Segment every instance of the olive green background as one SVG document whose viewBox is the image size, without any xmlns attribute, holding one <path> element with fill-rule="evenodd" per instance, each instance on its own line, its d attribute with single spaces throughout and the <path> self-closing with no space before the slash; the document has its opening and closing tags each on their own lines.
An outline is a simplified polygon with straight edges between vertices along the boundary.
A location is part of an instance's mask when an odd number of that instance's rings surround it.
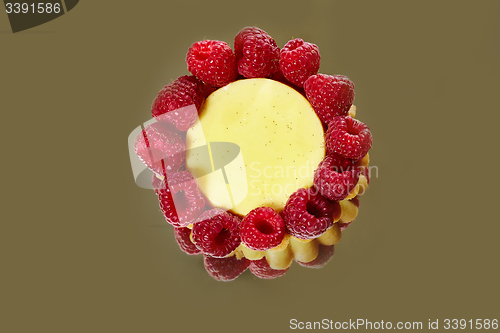
<svg viewBox="0 0 500 333">
<path fill-rule="evenodd" d="M 6 14 L 0 14 L 0 108 L 2 112 L 2 210 L 0 237 L 0 332 L 24 332 L 288 332 L 290 318 L 308 322 L 321 320 L 420 321 L 452 319 L 500 319 L 499 219 L 498 214 L 498 99 L 500 68 L 500 1 L 254 1 L 250 2 L 94 1 L 81 1 L 71 12 L 47 24 L 13 35 Z M 269 281 L 256 279 L 248 272 L 231 283 L 216 282 L 205 273 L 200 256 L 187 256 L 177 248 L 171 227 L 165 224 L 153 192 L 139 188 L 134 184 L 128 155 L 127 138 L 130 132 L 150 117 L 150 105 L 160 88 L 180 75 L 188 74 L 183 58 L 192 42 L 207 38 L 232 42 L 235 34 L 246 25 L 257 25 L 272 35 L 280 47 L 297 36 L 318 45 L 323 58 L 320 73 L 348 75 L 355 83 L 358 118 L 369 125 L 375 138 L 370 160 L 378 169 L 367 194 L 362 197 L 359 217 L 345 232 L 332 260 L 320 271 L 293 265 L 284 277 Z"/>
</svg>

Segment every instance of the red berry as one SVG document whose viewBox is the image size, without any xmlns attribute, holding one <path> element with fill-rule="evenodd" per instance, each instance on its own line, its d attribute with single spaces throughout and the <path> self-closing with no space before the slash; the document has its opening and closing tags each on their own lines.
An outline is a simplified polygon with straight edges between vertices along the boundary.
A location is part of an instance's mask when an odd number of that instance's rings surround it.
<svg viewBox="0 0 500 333">
<path fill-rule="evenodd" d="M 204 266 L 208 274 L 216 280 L 221 281 L 231 281 L 235 279 L 239 276 L 249 267 L 250 261 L 245 258 L 239 260 L 234 256 L 223 258 L 215 258 L 204 254 Z"/>
<path fill-rule="evenodd" d="M 165 184 L 163 180 L 159 178 L 154 174 L 153 173 L 152 180 L 152 187 L 157 195 L 158 195 L 159 191 L 157 190 L 162 189 L 166 188 L 165 187 Z"/>
<path fill-rule="evenodd" d="M 191 229 L 185 227 L 181 227 L 179 228 L 174 228 L 174 233 L 176 241 L 178 244 L 181 250 L 189 255 L 195 255 L 201 253 L 201 252 L 190 239 Z"/>
<path fill-rule="evenodd" d="M 320 236 L 329 228 L 333 225 L 334 221 L 340 217 L 341 211 L 340 205 L 336 202 L 331 202 L 325 198 L 313 188 L 306 189 L 300 188 L 290 196 L 283 210 L 283 215 L 288 232 L 293 236 L 302 239 L 312 239 Z"/>
<path fill-rule="evenodd" d="M 194 76 L 181 76 L 161 89 L 154 101 L 152 107 L 152 115 L 159 121 L 170 123 L 174 125 L 178 129 L 182 131 L 186 131 L 198 120 L 198 111 L 204 99 L 204 84 Z"/>
<path fill-rule="evenodd" d="M 205 206 L 205 200 L 195 181 L 194 177 L 187 171 L 180 171 L 168 175 L 166 185 L 164 180 L 157 191 L 160 208 L 167 222 L 171 224 L 175 227 L 185 227 L 192 223 L 203 211 Z"/>
<path fill-rule="evenodd" d="M 335 154 L 333 154 L 325 157 L 323 161 L 318 166 L 314 174 L 314 185 L 325 198 L 334 201 L 339 201 L 345 199 L 357 185 L 359 178 L 359 173 L 358 168 L 355 167 L 352 161 Z"/>
<path fill-rule="evenodd" d="M 196 220 L 193 226 L 192 233 L 193 240 L 196 245 L 203 253 L 211 256 L 220 258 L 228 256 L 231 253 L 238 247 L 241 242 L 239 234 L 239 228 L 240 222 L 239 218 L 219 208 L 216 208 L 205 212 Z"/>
<path fill-rule="evenodd" d="M 155 190 L 156 194 L 158 195 L 159 205 L 162 212 L 166 221 L 170 224 L 175 227 L 181 227 L 176 211 L 175 206 L 171 192 L 169 187 L 165 185 L 163 180 L 159 188 Z"/>
<path fill-rule="evenodd" d="M 263 259 L 251 261 L 249 268 L 252 273 L 256 276 L 263 279 L 273 279 L 279 277 L 283 275 L 287 272 L 289 268 L 283 269 L 285 270 L 280 270 L 272 269 L 269 265 L 265 257 Z"/>
<path fill-rule="evenodd" d="M 226 42 L 214 40 L 205 40 L 203 41 L 196 42 L 189 48 L 186 59 L 188 70 L 199 79 L 214 87 L 221 87 L 235 80 L 237 74 L 236 63 L 236 58 L 234 53 Z"/>
<path fill-rule="evenodd" d="M 328 129 L 325 136 L 325 142 L 327 154 L 335 153 L 349 159 L 356 160 L 363 158 L 372 146 L 372 136 L 368 126 L 358 120 L 348 116 L 336 116 L 328 125 Z"/>
<path fill-rule="evenodd" d="M 318 72 L 320 65 L 320 59 L 321 57 L 317 45 L 307 42 L 305 42 L 301 39 L 293 39 L 286 44 L 281 51 L 279 65 L 283 74 L 288 81 L 300 87 L 302 87 L 307 79 Z"/>
<path fill-rule="evenodd" d="M 345 223 L 338 222 L 336 223 L 339 223 L 340 231 L 344 231 L 351 223 L 353 221 Z"/>
<path fill-rule="evenodd" d="M 208 84 L 204 84 L 203 91 L 204 97 L 206 98 L 212 93 L 218 89 L 218 87 L 214 87 Z"/>
<path fill-rule="evenodd" d="M 298 264 L 304 267 L 318 269 L 323 267 L 330 261 L 334 254 L 334 245 L 328 246 L 327 246 L 320 244 L 319 249 L 319 251 L 318 255 L 315 260 L 312 261 L 307 263 L 297 261 Z"/>
<path fill-rule="evenodd" d="M 277 81 L 292 87 L 295 88 L 295 86 L 294 86 L 289 82 L 287 80 L 283 74 L 280 69 L 279 70 L 270 76 L 270 79 Z"/>
<path fill-rule="evenodd" d="M 305 82 L 304 85 L 305 92 L 308 99 L 321 121 L 327 126 L 334 116 L 343 115 L 347 114 L 353 102 L 355 94 L 354 91 L 354 84 L 347 76 L 337 75 L 332 75 L 319 74 L 310 76 Z"/>
<path fill-rule="evenodd" d="M 360 167 L 354 160 L 346 158 L 337 154 L 333 153 L 329 155 L 328 155 L 332 163 L 331 165 L 335 171 L 340 172 L 357 169 L 355 170 L 360 170 Z"/>
<path fill-rule="evenodd" d="M 234 45 L 237 62 L 238 73 L 247 78 L 264 78 L 268 77 L 279 70 L 279 64 L 280 50 L 273 38 L 263 30 L 256 27 L 246 27 L 236 35 Z"/>
<path fill-rule="evenodd" d="M 271 208 L 267 207 L 261 207 L 253 209 L 243 219 L 240 226 L 240 236 L 243 243 L 249 248 L 254 250 L 263 251 L 276 247 L 282 242 L 285 232 L 285 224 L 281 216 Z"/>
<path fill-rule="evenodd" d="M 185 159 L 185 145 L 181 137 L 166 124 L 157 122 L 146 127 L 137 137 L 134 146 L 135 152 L 138 157 L 147 167 L 160 176 L 176 171 L 184 165 Z"/>
</svg>

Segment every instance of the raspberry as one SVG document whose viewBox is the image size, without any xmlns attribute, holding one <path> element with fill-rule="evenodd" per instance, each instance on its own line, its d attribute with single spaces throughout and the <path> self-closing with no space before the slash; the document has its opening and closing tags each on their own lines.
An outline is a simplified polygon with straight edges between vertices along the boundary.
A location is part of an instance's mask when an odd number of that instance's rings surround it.
<svg viewBox="0 0 500 333">
<path fill-rule="evenodd" d="M 234 46 L 237 62 L 238 73 L 247 78 L 265 78 L 270 76 L 279 70 L 279 64 L 280 50 L 273 38 L 263 30 L 256 27 L 246 27 L 239 32 L 235 37 Z"/>
<path fill-rule="evenodd" d="M 159 191 L 157 190 L 162 189 L 166 188 L 165 187 L 165 184 L 162 179 L 158 178 L 155 174 L 153 174 L 152 179 L 152 187 L 157 195 L 158 195 Z"/>
<path fill-rule="evenodd" d="M 203 93 L 205 98 L 206 98 L 212 93 L 218 89 L 217 87 L 214 87 L 208 84 L 204 84 Z"/>
<path fill-rule="evenodd" d="M 320 54 L 317 45 L 307 42 L 305 42 L 301 39 L 292 39 L 281 50 L 279 63 L 281 71 L 287 80 L 293 84 L 302 87 L 307 79 L 312 75 L 316 74 L 320 66 Z"/>
<path fill-rule="evenodd" d="M 187 131 L 198 119 L 198 111 L 204 100 L 204 95 L 203 93 L 204 87 L 203 83 L 193 76 L 181 76 L 161 89 L 154 101 L 152 107 L 152 115 L 159 121 L 170 123 L 174 125 L 178 129 L 182 131 Z"/>
<path fill-rule="evenodd" d="M 329 155 L 326 155 L 330 157 L 332 163 L 331 165 L 334 169 L 335 171 L 340 172 L 351 170 L 360 170 L 360 166 L 353 160 L 346 158 L 334 153 L 333 153 Z"/>
<path fill-rule="evenodd" d="M 175 238 L 181 250 L 189 255 L 195 255 L 201 253 L 201 251 L 194 245 L 190 239 L 191 229 L 185 227 L 181 227 L 179 228 L 174 228 L 174 232 Z"/>
<path fill-rule="evenodd" d="M 296 87 L 294 86 L 289 82 L 287 80 L 283 74 L 281 70 L 278 70 L 278 71 L 271 75 L 270 78 L 271 79 L 293 87 L 294 88 Z"/>
<path fill-rule="evenodd" d="M 236 58 L 234 53 L 226 42 L 214 40 L 205 40 L 203 41 L 196 42 L 189 48 L 186 59 L 188 70 L 199 79 L 215 87 L 221 87 L 235 80 L 237 74 L 236 63 Z"/>
<path fill-rule="evenodd" d="M 211 256 L 220 258 L 225 257 L 235 250 L 240 244 L 239 228 L 240 222 L 239 218 L 219 208 L 216 208 L 205 212 L 196 220 L 193 226 L 192 233 L 193 240 L 196 245 L 203 253 Z"/>
<path fill-rule="evenodd" d="M 327 246 L 320 244 L 319 248 L 319 252 L 317 258 L 314 260 L 310 262 L 306 263 L 298 261 L 296 262 L 300 265 L 304 267 L 318 269 L 323 267 L 330 261 L 334 254 L 334 245 L 328 246 Z"/>
<path fill-rule="evenodd" d="M 288 232 L 291 235 L 301 239 L 312 239 L 321 235 L 334 224 L 334 219 L 338 219 L 341 213 L 340 205 L 336 202 L 331 202 L 322 196 L 313 188 L 306 189 L 300 188 L 290 196 L 283 210 L 283 215 Z"/>
<path fill-rule="evenodd" d="M 156 122 L 146 127 L 137 137 L 134 146 L 135 152 L 140 160 L 150 169 L 157 174 L 161 176 L 176 171 L 182 167 L 185 161 L 185 145 L 181 137 L 166 124 Z"/>
<path fill-rule="evenodd" d="M 235 279 L 239 276 L 249 267 L 250 261 L 245 258 L 239 260 L 234 256 L 223 258 L 215 258 L 210 256 L 204 255 L 204 266 L 208 274 L 216 280 L 221 281 L 231 281 Z"/>
<path fill-rule="evenodd" d="M 336 116 L 328 125 L 328 129 L 325 136 L 325 142 L 327 154 L 335 153 L 349 159 L 358 160 L 364 157 L 371 147 L 372 145 L 372 135 L 367 125 L 349 116 Z"/>
<path fill-rule="evenodd" d="M 350 201 L 355 204 L 355 205 L 358 209 L 360 205 L 358 196 L 355 197 L 349 200 Z"/>
<path fill-rule="evenodd" d="M 323 161 L 318 166 L 314 174 L 314 185 L 324 197 L 330 200 L 337 201 L 344 200 L 356 186 L 359 179 L 359 172 L 352 162 L 353 161 L 334 154 L 325 157 Z"/>
<path fill-rule="evenodd" d="M 352 221 L 350 222 L 343 223 L 341 222 L 336 222 L 339 223 L 340 231 L 344 231 L 351 223 Z"/>
<path fill-rule="evenodd" d="M 240 226 L 240 236 L 243 243 L 249 248 L 254 250 L 263 251 L 273 248 L 279 245 L 283 239 L 285 232 L 285 224 L 281 216 L 271 208 L 267 207 L 259 207 L 249 212 L 243 219 Z"/>
<path fill-rule="evenodd" d="M 167 222 L 171 224 L 175 227 L 185 227 L 192 223 L 194 219 L 198 217 L 203 212 L 205 205 L 205 200 L 199 189 L 193 176 L 187 171 L 178 171 L 167 176 L 167 185 L 164 180 L 157 191 L 160 208 Z"/>
<path fill-rule="evenodd" d="M 251 261 L 250 265 L 249 266 L 250 271 L 256 276 L 263 279 L 273 279 L 279 277 L 283 275 L 287 272 L 289 268 L 282 270 L 280 270 L 272 269 L 269 265 L 265 257 L 263 259 Z"/>
<path fill-rule="evenodd" d="M 334 116 L 343 115 L 347 114 L 353 102 L 355 94 L 354 91 L 354 84 L 347 76 L 337 75 L 332 75 L 319 74 L 310 76 L 305 82 L 304 85 L 305 92 L 308 99 L 320 119 L 324 125 L 328 125 Z"/>
</svg>

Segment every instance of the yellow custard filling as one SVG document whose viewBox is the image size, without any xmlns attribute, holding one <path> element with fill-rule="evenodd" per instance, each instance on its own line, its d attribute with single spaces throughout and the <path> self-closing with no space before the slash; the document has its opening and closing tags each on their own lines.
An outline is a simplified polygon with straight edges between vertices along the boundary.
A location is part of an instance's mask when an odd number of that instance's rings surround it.
<svg viewBox="0 0 500 333">
<path fill-rule="evenodd" d="M 312 186 L 314 171 L 325 155 L 323 129 L 320 121 L 307 99 L 291 87 L 271 79 L 246 79 L 233 82 L 217 90 L 208 96 L 200 111 L 199 121 L 187 133 L 186 146 L 187 150 L 186 165 L 196 178 L 200 189 L 212 205 L 226 209 L 236 214 L 245 215 L 252 209 L 262 206 L 271 207 L 279 211 L 283 208 L 289 196 L 300 188 Z"/>
</svg>

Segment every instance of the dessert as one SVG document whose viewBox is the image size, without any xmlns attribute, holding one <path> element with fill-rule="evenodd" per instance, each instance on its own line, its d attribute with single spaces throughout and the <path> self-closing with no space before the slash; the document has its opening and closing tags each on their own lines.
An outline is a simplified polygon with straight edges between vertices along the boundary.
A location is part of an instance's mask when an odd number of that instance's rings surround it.
<svg viewBox="0 0 500 333">
<path fill-rule="evenodd" d="M 257 278 L 269 279 L 281 276 L 286 273 L 293 261 L 304 267 L 321 268 L 332 258 L 334 245 L 340 241 L 342 233 L 357 216 L 360 196 L 365 192 L 369 182 L 369 151 L 373 142 L 369 127 L 355 118 L 354 84 L 347 76 L 318 73 L 321 58 L 318 46 L 298 38 L 289 41 L 281 50 L 269 34 L 256 27 L 246 27 L 235 36 L 234 50 L 224 41 L 212 40 L 197 41 L 187 51 L 186 62 L 191 75 L 182 76 L 162 88 L 152 105 L 152 114 L 157 122 L 146 127 L 137 138 L 134 147 L 138 157 L 155 175 L 152 182 L 165 220 L 174 227 L 175 238 L 181 250 L 190 255 L 202 254 L 207 273 L 218 281 L 232 281 L 248 269 Z"/>
<path fill-rule="evenodd" d="M 187 169 L 206 176 L 197 178 L 198 186 L 213 206 L 222 207 L 242 216 L 246 215 L 252 209 L 261 206 L 271 207 L 276 210 L 282 210 L 289 196 L 300 188 L 313 186 L 314 167 L 318 165 L 325 156 L 324 142 L 322 125 L 306 98 L 289 86 L 276 81 L 264 78 L 253 78 L 235 81 L 221 88 L 211 94 L 200 109 L 199 123 L 187 131 L 186 146 L 187 150 L 186 163 Z M 216 186 L 218 173 L 210 173 L 212 167 L 203 156 L 199 157 L 194 149 L 209 142 L 230 142 L 238 145 L 244 160 L 246 174 L 237 167 L 226 169 L 226 176 L 230 182 L 233 199 L 244 198 L 232 208 L 231 199 Z M 222 151 L 218 158 L 227 159 Z"/>
</svg>

